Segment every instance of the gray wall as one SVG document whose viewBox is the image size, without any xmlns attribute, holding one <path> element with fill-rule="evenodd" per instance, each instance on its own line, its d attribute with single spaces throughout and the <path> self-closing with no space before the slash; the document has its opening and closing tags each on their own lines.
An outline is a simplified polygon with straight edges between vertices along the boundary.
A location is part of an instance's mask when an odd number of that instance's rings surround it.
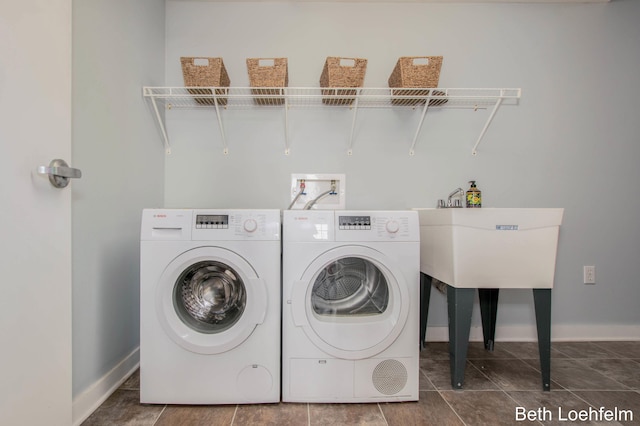
<svg viewBox="0 0 640 426">
<path fill-rule="evenodd" d="M 82 169 L 84 177 L 73 184 L 73 389 L 74 397 L 92 385 L 139 346 L 139 228 L 142 207 L 163 205 L 164 150 L 150 112 L 141 95 L 143 85 L 164 85 L 164 43 L 165 9 L 164 0 L 84 0 L 73 2 L 73 165 Z"/>
<path fill-rule="evenodd" d="M 224 121 L 231 153 L 224 155 L 213 111 L 168 111 L 168 129 L 173 151 L 166 159 L 165 203 L 167 207 L 216 207 L 287 208 L 291 173 L 345 173 L 347 177 L 347 208 L 396 209 L 434 206 L 437 199 L 474 178 L 483 192 L 485 207 L 565 207 L 565 219 L 561 230 L 553 308 L 554 330 L 564 330 L 562 338 L 638 337 L 640 286 L 635 267 L 640 255 L 639 197 L 633 195 L 640 176 L 640 121 L 638 115 L 640 52 L 640 1 L 617 0 L 607 4 L 561 4 L 321 3 L 293 2 L 274 3 L 167 1 L 166 76 L 167 86 L 183 86 L 179 56 L 223 56 L 233 86 L 247 86 L 246 57 L 289 57 L 289 86 L 317 86 L 325 56 L 365 57 L 369 60 L 364 86 L 384 88 L 398 56 L 444 55 L 440 87 L 519 87 L 523 89 L 520 105 L 501 108 L 475 158 L 469 154 L 488 111 L 444 110 L 428 115 L 413 157 L 407 154 L 419 115 L 389 110 L 359 111 L 353 157 L 345 154 L 351 121 L 350 111 L 290 110 L 291 155 L 285 157 L 282 111 L 224 111 Z M 503 290 L 498 318 L 499 325 L 534 325 L 531 293 Z M 430 326 L 446 326 L 445 301 L 438 293 L 431 302 Z M 597 285 L 582 285 L 582 265 L 597 265 Z"/>
</svg>

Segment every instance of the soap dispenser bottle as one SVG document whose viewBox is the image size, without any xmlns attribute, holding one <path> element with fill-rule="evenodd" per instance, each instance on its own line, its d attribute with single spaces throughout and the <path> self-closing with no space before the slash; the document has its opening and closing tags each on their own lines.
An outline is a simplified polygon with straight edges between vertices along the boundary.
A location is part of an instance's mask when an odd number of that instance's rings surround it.
<svg viewBox="0 0 640 426">
<path fill-rule="evenodd" d="M 475 181 L 469 181 L 470 187 L 466 193 L 466 208 L 480 208 L 482 205 L 482 201 L 481 192 L 476 186 Z"/>
</svg>

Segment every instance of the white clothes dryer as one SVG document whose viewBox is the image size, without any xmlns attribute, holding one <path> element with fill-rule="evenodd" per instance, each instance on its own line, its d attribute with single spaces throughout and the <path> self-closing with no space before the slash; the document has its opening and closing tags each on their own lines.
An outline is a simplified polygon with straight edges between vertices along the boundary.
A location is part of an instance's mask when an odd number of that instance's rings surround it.
<svg viewBox="0 0 640 426">
<path fill-rule="evenodd" d="M 283 402 L 369 402 L 418 400 L 419 372 L 419 300 L 420 288 L 418 215 L 415 211 L 334 211 L 288 210 L 283 212 L 283 307 L 282 388 Z"/>
<path fill-rule="evenodd" d="M 140 402 L 167 404 L 227 404 L 280 402 L 281 296 L 281 240 L 280 210 L 222 210 L 144 209 L 142 216 L 141 236 L 140 329 Z"/>
</svg>

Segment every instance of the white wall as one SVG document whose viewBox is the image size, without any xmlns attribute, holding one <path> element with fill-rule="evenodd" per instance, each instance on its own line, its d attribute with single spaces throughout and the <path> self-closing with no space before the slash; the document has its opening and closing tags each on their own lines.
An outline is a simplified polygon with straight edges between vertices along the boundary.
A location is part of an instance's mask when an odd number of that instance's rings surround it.
<svg viewBox="0 0 640 426">
<path fill-rule="evenodd" d="M 282 112 L 269 111 L 224 111 L 230 154 L 224 155 L 213 111 L 171 111 L 167 115 L 172 154 L 166 157 L 166 207 L 226 207 L 287 208 L 291 173 L 347 173 L 347 208 L 394 209 L 435 206 L 435 201 L 474 178 L 482 190 L 485 207 L 565 207 L 565 219 L 561 231 L 553 306 L 553 330 L 565 330 L 563 338 L 639 338 L 637 326 L 640 322 L 640 285 L 635 268 L 640 252 L 639 200 L 634 191 L 640 179 L 640 124 L 636 100 L 640 97 L 637 71 L 640 67 L 640 1 L 617 0 L 607 4 L 513 4 L 323 3 L 289 2 L 276 3 L 167 1 L 166 86 L 183 86 L 179 56 L 223 56 L 233 86 L 247 86 L 246 57 L 289 57 L 289 86 L 317 86 L 325 56 L 348 56 L 369 58 L 365 87 L 384 87 L 398 56 L 444 55 L 440 87 L 520 87 L 524 92 L 519 106 L 501 108 L 475 158 L 469 155 L 487 112 L 448 110 L 428 114 L 414 157 L 407 154 L 418 116 L 394 111 L 367 110 L 359 113 L 353 157 L 345 154 L 351 119 L 349 111 L 290 111 L 292 154 L 285 157 Z M 498 336 L 501 324 L 534 326 L 532 298 L 528 291 L 502 291 L 498 319 Z M 429 326 L 447 325 L 444 298 L 437 293 L 433 298 Z M 582 285 L 582 265 L 597 265 L 597 285 Z"/>
<path fill-rule="evenodd" d="M 74 411 L 81 395 L 89 394 L 125 358 L 136 351 L 139 344 L 139 227 L 142 207 L 163 205 L 164 165 L 164 151 L 152 114 L 142 96 L 142 85 L 162 85 L 164 81 L 164 41 L 165 9 L 164 0 L 83 0 L 73 2 L 73 165 L 82 169 L 84 177 L 73 184 L 73 381 Z"/>
</svg>

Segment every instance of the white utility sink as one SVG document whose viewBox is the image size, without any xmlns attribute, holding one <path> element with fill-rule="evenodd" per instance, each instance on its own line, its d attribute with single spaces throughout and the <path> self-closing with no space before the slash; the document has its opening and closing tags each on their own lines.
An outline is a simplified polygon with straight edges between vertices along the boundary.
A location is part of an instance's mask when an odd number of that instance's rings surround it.
<svg viewBox="0 0 640 426">
<path fill-rule="evenodd" d="M 553 288 L 554 280 L 559 227 L 562 221 L 564 208 L 426 208 L 418 210 L 420 224 L 421 272 L 452 286 L 462 288 Z"/>
</svg>

